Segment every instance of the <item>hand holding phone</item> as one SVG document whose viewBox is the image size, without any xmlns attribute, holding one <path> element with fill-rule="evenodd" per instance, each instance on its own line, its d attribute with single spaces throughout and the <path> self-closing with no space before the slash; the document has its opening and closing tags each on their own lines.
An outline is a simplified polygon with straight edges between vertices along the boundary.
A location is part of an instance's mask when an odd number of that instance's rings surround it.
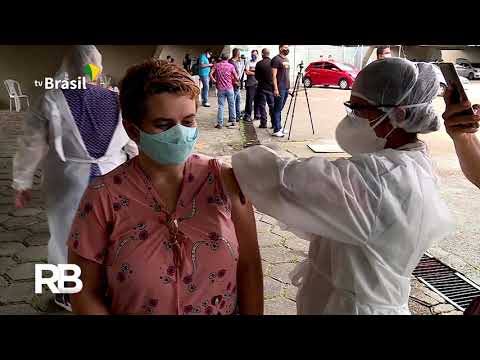
<svg viewBox="0 0 480 360">
<path fill-rule="evenodd" d="M 446 110 L 443 116 L 445 120 L 445 125 L 450 135 L 462 129 L 461 133 L 469 133 L 476 132 L 479 127 L 478 119 L 475 119 L 474 115 L 475 113 L 469 101 L 459 77 L 453 64 L 451 63 L 437 63 L 448 85 L 448 89 L 444 95 L 444 100 L 446 104 Z"/>
<path fill-rule="evenodd" d="M 453 140 L 460 140 L 478 131 L 480 118 L 480 109 L 479 105 L 473 105 L 473 108 L 469 101 L 458 104 L 451 103 L 449 99 L 452 92 L 452 88 L 448 88 L 445 94 L 446 109 L 442 116 L 445 121 L 444 123 L 447 132 Z M 469 110 L 473 111 L 475 115 L 465 115 L 466 111 L 470 112 Z"/>
<path fill-rule="evenodd" d="M 468 99 L 461 81 L 455 68 L 453 63 L 438 63 L 437 65 L 440 69 L 446 81 L 449 88 L 453 88 L 449 99 L 452 104 L 459 104 L 468 101 Z M 467 109 L 464 115 L 473 114 L 473 110 L 469 110 Z"/>
</svg>

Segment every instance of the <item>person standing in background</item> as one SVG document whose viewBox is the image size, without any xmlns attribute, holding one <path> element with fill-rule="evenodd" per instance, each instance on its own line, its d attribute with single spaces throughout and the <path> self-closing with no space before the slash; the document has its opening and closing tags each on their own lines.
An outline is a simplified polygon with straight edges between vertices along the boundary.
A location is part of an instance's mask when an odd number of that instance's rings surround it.
<svg viewBox="0 0 480 360">
<path fill-rule="evenodd" d="M 245 77 L 246 75 L 245 70 L 241 76 L 240 81 L 240 90 L 243 90 L 245 85 Z M 246 69 L 247 63 L 247 59 L 246 61 L 245 55 L 242 54 L 241 57 L 241 59 L 244 65 L 244 69 Z"/>
<path fill-rule="evenodd" d="M 183 66 L 185 70 L 191 74 L 191 71 L 192 61 L 189 54 L 187 53 L 183 61 Z"/>
<path fill-rule="evenodd" d="M 276 137 L 282 137 L 288 132 L 281 127 L 281 114 L 287 99 L 290 86 L 289 71 L 290 66 L 287 56 L 289 53 L 288 45 L 279 45 L 279 55 L 276 56 L 271 60 L 274 100 L 273 119 L 272 120 L 274 129 L 272 135 Z"/>
<path fill-rule="evenodd" d="M 212 54 L 210 49 L 206 49 L 199 57 L 198 63 L 199 65 L 199 70 L 198 70 L 201 82 L 202 82 L 202 106 L 206 107 L 210 107 L 210 104 L 208 103 L 209 87 L 210 75 L 211 67 L 213 67 L 209 60 Z"/>
<path fill-rule="evenodd" d="M 217 95 L 218 101 L 217 125 L 214 127 L 220 130 L 223 126 L 224 108 L 225 98 L 227 98 L 229 114 L 229 123 L 228 128 L 235 128 L 236 115 L 234 90 L 233 83 L 238 83 L 239 79 L 234 65 L 229 62 L 227 54 L 222 54 L 221 61 L 216 64 L 212 71 L 211 75 L 212 82 L 214 82 L 218 91 Z"/>
<path fill-rule="evenodd" d="M 378 47 L 376 52 L 377 54 L 377 60 L 379 60 L 391 57 L 391 50 L 389 46 L 384 46 L 382 47 Z"/>
<path fill-rule="evenodd" d="M 259 120 L 260 116 L 258 106 L 258 101 L 256 98 L 256 92 L 258 83 L 255 77 L 255 69 L 256 65 L 259 61 L 258 56 L 258 50 L 252 50 L 251 54 L 251 58 L 247 65 L 245 69 L 245 73 L 247 76 L 246 85 L 245 83 L 246 91 L 246 98 L 245 109 L 244 120 L 251 121 L 252 110 L 254 110 L 254 118 Z"/>
<path fill-rule="evenodd" d="M 232 52 L 232 57 L 229 62 L 235 67 L 237 74 L 238 78 L 233 85 L 235 102 L 236 121 L 238 122 L 240 120 L 241 110 L 240 111 L 241 103 L 241 96 L 240 87 L 241 83 L 240 79 L 241 79 L 244 73 L 245 69 L 245 64 L 242 60 L 240 56 L 240 51 L 238 48 L 234 48 Z"/>
<path fill-rule="evenodd" d="M 262 60 L 257 63 L 255 69 L 255 77 L 257 81 L 256 101 L 258 104 L 258 110 L 260 114 L 260 123 L 259 128 L 267 128 L 267 115 L 265 107 L 268 104 L 271 123 L 273 128 L 273 110 L 274 104 L 273 89 L 272 72 L 270 54 L 269 49 L 265 48 L 262 51 Z"/>
</svg>

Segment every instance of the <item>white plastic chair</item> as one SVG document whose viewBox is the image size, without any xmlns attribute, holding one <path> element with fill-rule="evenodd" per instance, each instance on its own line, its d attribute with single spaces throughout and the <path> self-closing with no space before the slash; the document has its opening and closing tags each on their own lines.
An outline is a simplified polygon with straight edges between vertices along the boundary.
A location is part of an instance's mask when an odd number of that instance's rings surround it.
<svg viewBox="0 0 480 360">
<path fill-rule="evenodd" d="M 15 104 L 15 108 L 16 112 L 20 112 L 21 110 L 21 98 L 25 98 L 27 103 L 27 107 L 29 107 L 29 100 L 27 95 L 23 94 L 20 85 L 18 81 L 17 81 L 9 79 L 3 81 L 8 92 L 9 98 L 10 112 L 12 112 L 12 100 L 13 100 Z"/>
</svg>

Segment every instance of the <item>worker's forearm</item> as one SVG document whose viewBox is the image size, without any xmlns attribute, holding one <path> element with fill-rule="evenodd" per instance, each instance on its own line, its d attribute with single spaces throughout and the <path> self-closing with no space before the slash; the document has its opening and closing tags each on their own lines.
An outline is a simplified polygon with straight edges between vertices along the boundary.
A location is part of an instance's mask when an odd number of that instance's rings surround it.
<svg viewBox="0 0 480 360">
<path fill-rule="evenodd" d="M 475 134 L 465 134 L 461 137 L 458 137 L 454 142 L 455 147 L 462 171 L 469 181 L 470 181 L 475 185 L 480 188 L 480 142 L 478 138 Z"/>
</svg>

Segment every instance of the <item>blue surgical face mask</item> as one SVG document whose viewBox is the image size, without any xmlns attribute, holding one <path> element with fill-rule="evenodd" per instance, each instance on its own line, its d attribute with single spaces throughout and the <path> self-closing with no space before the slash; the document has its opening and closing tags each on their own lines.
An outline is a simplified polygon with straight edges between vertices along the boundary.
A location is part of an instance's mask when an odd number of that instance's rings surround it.
<svg viewBox="0 0 480 360">
<path fill-rule="evenodd" d="M 257 55 L 253 54 L 251 56 L 252 61 L 256 61 L 257 57 Z"/>
<path fill-rule="evenodd" d="M 188 127 L 178 124 L 167 130 L 156 134 L 150 134 L 138 129 L 140 133 L 140 137 L 139 146 L 140 150 L 153 160 L 163 165 L 175 164 L 177 165 L 186 161 L 191 154 L 198 137 L 198 129 L 195 127 Z"/>
</svg>

